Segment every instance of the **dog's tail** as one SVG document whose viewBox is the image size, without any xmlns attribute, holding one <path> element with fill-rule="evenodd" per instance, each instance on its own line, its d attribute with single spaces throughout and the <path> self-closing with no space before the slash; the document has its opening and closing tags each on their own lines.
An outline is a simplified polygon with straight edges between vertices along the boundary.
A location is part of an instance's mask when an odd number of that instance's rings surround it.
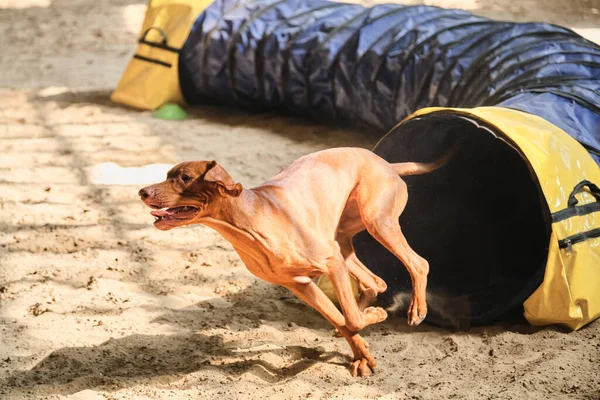
<svg viewBox="0 0 600 400">
<path fill-rule="evenodd" d="M 397 163 L 391 164 L 392 167 L 397 174 L 401 176 L 416 175 L 429 173 L 445 165 L 455 154 L 459 150 L 461 139 L 456 139 L 450 148 L 437 160 L 429 163 L 409 162 Z"/>
</svg>

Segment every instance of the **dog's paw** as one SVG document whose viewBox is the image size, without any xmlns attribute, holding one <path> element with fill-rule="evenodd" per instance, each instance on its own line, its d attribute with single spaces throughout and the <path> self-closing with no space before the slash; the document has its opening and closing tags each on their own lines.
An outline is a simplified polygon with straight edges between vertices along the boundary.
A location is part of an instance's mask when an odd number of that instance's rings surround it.
<svg viewBox="0 0 600 400">
<path fill-rule="evenodd" d="M 378 277 L 375 277 L 374 279 L 376 286 L 376 288 L 375 289 L 377 293 L 382 293 L 386 291 L 387 290 L 387 286 L 386 282 L 382 279 Z"/>
<path fill-rule="evenodd" d="M 427 314 L 427 306 L 425 305 L 421 306 L 417 305 L 417 301 L 411 298 L 411 301 L 408 312 L 408 325 L 412 326 L 416 326 L 420 324 L 425 318 Z"/>
<path fill-rule="evenodd" d="M 350 365 L 351 373 L 353 377 L 360 377 L 369 376 L 373 374 L 377 363 L 373 360 L 370 361 L 366 358 L 358 358 L 351 362 Z"/>
<path fill-rule="evenodd" d="M 383 321 L 387 319 L 388 314 L 387 313 L 383 308 L 379 307 L 368 307 L 364 309 L 364 314 L 374 321 L 370 323 L 378 323 Z"/>
<path fill-rule="evenodd" d="M 418 326 L 426 317 L 426 313 L 423 315 L 419 315 L 416 317 L 409 316 L 408 321 L 408 325 L 411 326 Z"/>
</svg>

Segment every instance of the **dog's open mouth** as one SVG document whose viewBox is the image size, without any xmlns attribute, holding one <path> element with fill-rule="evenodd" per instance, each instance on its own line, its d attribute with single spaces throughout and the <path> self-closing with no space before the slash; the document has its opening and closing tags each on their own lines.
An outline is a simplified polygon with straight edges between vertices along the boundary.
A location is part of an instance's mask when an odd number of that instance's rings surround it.
<svg viewBox="0 0 600 400">
<path fill-rule="evenodd" d="M 180 206 L 182 207 L 167 208 L 153 211 L 149 212 L 155 217 L 155 224 L 159 223 L 163 221 L 176 220 L 183 220 L 191 218 L 199 212 L 198 208 L 191 206 Z"/>
</svg>

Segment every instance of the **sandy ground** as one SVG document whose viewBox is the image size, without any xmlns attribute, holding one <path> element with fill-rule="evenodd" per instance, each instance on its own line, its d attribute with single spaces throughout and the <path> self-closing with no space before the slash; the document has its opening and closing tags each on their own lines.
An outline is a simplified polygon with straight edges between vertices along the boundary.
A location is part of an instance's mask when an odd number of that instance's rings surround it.
<svg viewBox="0 0 600 400">
<path fill-rule="evenodd" d="M 299 156 L 318 149 L 344 145 L 372 148 L 379 135 L 369 136 L 288 118 L 207 107 L 194 111 L 193 118 L 177 123 L 153 119 L 151 113 L 129 110 L 110 103 L 108 99 L 132 53 L 146 5 L 139 0 L 0 0 L 0 257 L 0 399 L 298 399 L 443 399 L 600 399 L 600 321 L 572 334 L 557 328 L 534 329 L 520 320 L 457 333 L 428 326 L 409 328 L 401 314 L 363 332 L 381 365 L 374 377 L 353 379 L 345 367 L 350 351 L 343 339 L 334 338 L 326 321 L 282 289 L 259 281 L 247 272 L 229 244 L 208 228 L 196 227 L 163 232 L 153 229 L 151 219 L 135 192 L 145 183 L 161 179 L 167 166 L 185 159 L 217 159 L 246 186 L 257 184 Z M 489 17 L 518 20 L 544 20 L 568 26 L 599 42 L 600 0 L 576 0 L 454 0 L 428 3 L 461 7 Z"/>
</svg>

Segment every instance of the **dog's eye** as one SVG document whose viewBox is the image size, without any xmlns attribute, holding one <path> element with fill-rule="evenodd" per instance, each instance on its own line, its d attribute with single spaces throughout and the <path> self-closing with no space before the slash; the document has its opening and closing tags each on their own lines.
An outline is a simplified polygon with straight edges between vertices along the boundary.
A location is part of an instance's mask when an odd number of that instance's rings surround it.
<svg viewBox="0 0 600 400">
<path fill-rule="evenodd" d="M 188 175 L 183 174 L 181 177 L 181 178 L 183 182 L 187 182 L 191 180 L 193 178 Z"/>
</svg>

